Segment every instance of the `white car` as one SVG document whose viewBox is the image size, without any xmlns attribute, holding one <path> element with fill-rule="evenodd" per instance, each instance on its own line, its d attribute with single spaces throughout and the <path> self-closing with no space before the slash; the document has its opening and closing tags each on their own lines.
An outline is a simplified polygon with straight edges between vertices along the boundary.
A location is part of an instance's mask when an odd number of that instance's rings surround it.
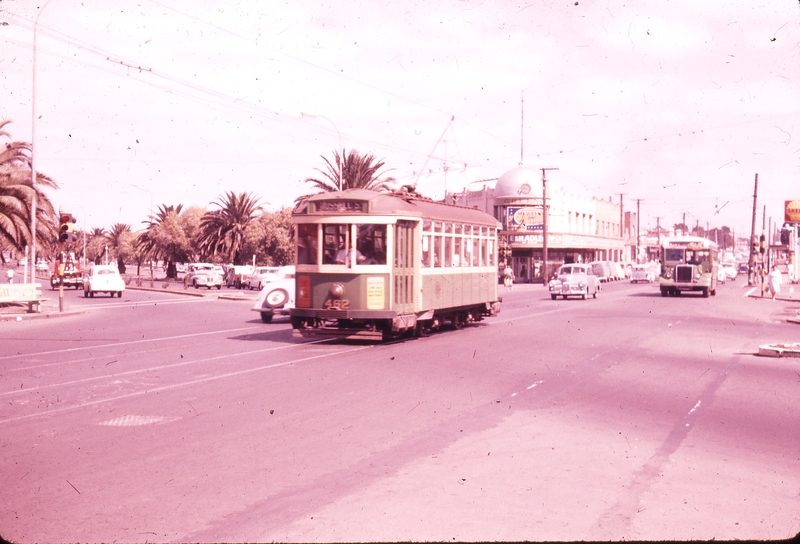
<svg viewBox="0 0 800 544">
<path fill-rule="evenodd" d="M 641 281 L 649 283 L 655 281 L 655 275 L 650 266 L 642 264 L 637 264 L 632 266 L 632 269 L 630 279 L 631 283 L 637 283 Z"/>
<path fill-rule="evenodd" d="M 738 275 L 738 271 L 734 263 L 727 263 L 729 264 L 720 265 L 726 273 L 728 279 L 735 281 Z"/>
<path fill-rule="evenodd" d="M 268 282 L 277 279 L 277 273 L 280 267 L 270 266 L 258 266 L 247 278 L 245 286 L 249 289 L 257 289 L 261 290 Z"/>
<path fill-rule="evenodd" d="M 222 267 L 208 263 L 194 263 L 188 265 L 184 278 L 184 286 L 192 286 L 196 288 L 205 287 L 209 289 L 215 287 L 220 290 L 223 282 L 222 275 Z"/>
<path fill-rule="evenodd" d="M 290 309 L 295 307 L 295 266 L 285 266 L 278 269 L 275 273 L 275 279 L 270 281 L 264 285 L 251 311 L 260 312 L 261 318 L 264 323 L 270 323 L 275 314 L 282 315 L 288 315 Z"/>
<path fill-rule="evenodd" d="M 84 274 L 83 281 L 84 297 L 94 297 L 95 293 L 107 292 L 112 297 L 116 294 L 120 299 L 125 289 L 125 283 L 118 271 L 116 265 L 95 265 Z"/>
</svg>

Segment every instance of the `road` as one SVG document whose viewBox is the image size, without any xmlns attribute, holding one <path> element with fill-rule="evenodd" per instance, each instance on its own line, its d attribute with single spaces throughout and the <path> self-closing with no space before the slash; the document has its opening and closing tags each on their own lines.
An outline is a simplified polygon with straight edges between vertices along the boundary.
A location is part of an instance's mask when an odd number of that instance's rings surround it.
<svg viewBox="0 0 800 544">
<path fill-rule="evenodd" d="M 745 297 L 742 281 L 720 286 L 718 297 L 660 297 L 654 285 L 606 284 L 597 300 L 550 300 L 542 286 L 520 285 L 505 293 L 502 314 L 474 325 L 420 339 L 376 345 L 293 339 L 285 317 L 265 326 L 247 302 L 128 290 L 122 299 L 84 299 L 77 293 L 65 293 L 66 308 L 85 312 L 60 318 L 0 323 L 0 449 L 3 463 L 0 535 L 14 542 L 77 541 L 246 541 L 783 539 L 800 532 L 800 360 L 756 357 L 759 343 L 797 341 L 799 329 L 783 319 L 791 304 Z"/>
</svg>

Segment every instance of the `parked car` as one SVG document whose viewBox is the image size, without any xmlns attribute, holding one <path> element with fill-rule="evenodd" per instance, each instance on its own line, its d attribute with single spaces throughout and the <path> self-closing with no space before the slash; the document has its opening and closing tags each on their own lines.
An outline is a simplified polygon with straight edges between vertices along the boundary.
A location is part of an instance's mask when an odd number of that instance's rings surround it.
<svg viewBox="0 0 800 544">
<path fill-rule="evenodd" d="M 231 265 L 228 269 L 225 277 L 226 279 L 226 287 L 233 287 L 239 289 L 243 288 L 247 283 L 247 278 L 253 273 L 253 269 L 252 265 Z"/>
<path fill-rule="evenodd" d="M 116 294 L 120 299 L 125 289 L 125 283 L 118 270 L 116 265 L 93 265 L 83 276 L 83 283 L 84 297 L 94 297 L 95 293 L 107 292 L 112 298 Z"/>
<path fill-rule="evenodd" d="M 261 290 L 266 283 L 275 279 L 277 272 L 281 267 L 267 266 L 259 266 L 247 277 L 246 286 L 250 289 L 257 289 Z"/>
<path fill-rule="evenodd" d="M 638 283 L 641 281 L 649 283 L 655 281 L 655 274 L 652 269 L 649 265 L 641 264 L 637 264 L 632 266 L 631 276 L 630 279 L 631 283 Z"/>
<path fill-rule="evenodd" d="M 215 287 L 220 290 L 223 282 L 222 277 L 221 267 L 208 263 L 194 263 L 187 266 L 187 270 L 184 276 L 184 285 L 199 288 L 202 286 L 209 288 Z"/>
<path fill-rule="evenodd" d="M 549 290 L 552 301 L 560 295 L 564 300 L 569 296 L 579 296 L 584 300 L 590 295 L 596 299 L 600 288 L 600 282 L 594 272 L 593 266 L 585 264 L 565 264 L 560 267 L 556 274 L 556 278 L 549 282 Z"/>
<path fill-rule="evenodd" d="M 588 264 L 592 269 L 594 274 L 600 282 L 604 282 L 611 281 L 609 277 L 611 273 L 609 268 L 606 262 L 602 261 L 594 261 Z"/>
<path fill-rule="evenodd" d="M 276 278 L 267 282 L 261 290 L 252 310 L 260 312 L 261 318 L 264 323 L 270 323 L 274 315 L 288 315 L 290 309 L 295 307 L 295 266 L 285 266 L 278 269 L 274 276 Z"/>
</svg>

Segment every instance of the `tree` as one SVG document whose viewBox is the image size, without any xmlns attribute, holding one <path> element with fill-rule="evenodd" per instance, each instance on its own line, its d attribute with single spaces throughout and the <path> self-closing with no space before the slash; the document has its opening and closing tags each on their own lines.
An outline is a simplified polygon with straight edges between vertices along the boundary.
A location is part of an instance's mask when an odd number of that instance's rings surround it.
<svg viewBox="0 0 800 544">
<path fill-rule="evenodd" d="M 195 260 L 197 251 L 194 241 L 198 237 L 200 217 L 206 212 L 200 208 L 190 208 L 182 213 L 183 205 L 165 205 L 159 206 L 158 213 L 145 222 L 148 226 L 145 232 L 140 234 L 136 243 L 136 248 L 145 260 L 164 260 L 167 264 L 167 278 L 177 278 L 176 262 L 191 262 Z"/>
<path fill-rule="evenodd" d="M 106 237 L 108 241 L 108 245 L 111 252 L 116 258 L 119 272 L 124 274 L 126 269 L 124 260 L 134 253 L 134 243 L 136 238 L 131 229 L 131 226 L 127 224 L 115 223 Z"/>
<path fill-rule="evenodd" d="M 291 209 L 286 208 L 273 213 L 265 213 L 249 225 L 245 232 L 245 242 L 242 254 L 249 255 L 254 255 L 257 263 L 268 266 L 282 266 L 294 263 L 294 247 L 292 235 Z"/>
<path fill-rule="evenodd" d="M 104 255 L 105 247 L 108 243 L 105 229 L 95 227 L 91 232 L 87 233 L 87 241 L 86 258 L 98 264 L 99 264 Z"/>
<path fill-rule="evenodd" d="M 33 195 L 36 194 L 36 235 L 37 249 L 46 248 L 55 242 L 57 218 L 52 203 L 44 193 L 43 188 L 56 189 L 57 185 L 52 179 L 45 175 L 37 172 L 35 191 L 31 179 L 31 145 L 23 142 L 7 142 L 4 146 L 0 146 L 0 247 L 20 251 L 32 243 L 30 224 Z M 0 121 L 0 137 L 10 138 L 10 134 L 3 129 L 11 120 Z"/>
<path fill-rule="evenodd" d="M 314 168 L 324 176 L 324 179 L 308 178 L 304 181 L 319 189 L 318 193 L 337 192 L 340 186 L 339 168 L 341 164 L 341 189 L 369 189 L 377 191 L 387 190 L 391 188 L 391 183 L 395 181 L 393 177 L 382 177 L 385 172 L 378 172 L 384 165 L 384 161 L 377 161 L 373 154 L 368 154 L 362 157 L 356 150 L 352 150 L 344 157 L 335 149 L 333 163 L 322 155 L 321 158 L 326 162 L 327 172 L 318 168 Z M 302 200 L 307 197 L 302 197 L 297 200 Z"/>
<path fill-rule="evenodd" d="M 204 257 L 218 257 L 224 262 L 239 265 L 243 264 L 242 248 L 244 243 L 245 232 L 249 224 L 257 218 L 262 209 L 258 202 L 258 198 L 249 193 L 236 194 L 232 192 L 228 192 L 216 202 L 220 209 L 206 212 L 200 223 L 200 236 L 198 240 L 198 249 Z"/>
</svg>

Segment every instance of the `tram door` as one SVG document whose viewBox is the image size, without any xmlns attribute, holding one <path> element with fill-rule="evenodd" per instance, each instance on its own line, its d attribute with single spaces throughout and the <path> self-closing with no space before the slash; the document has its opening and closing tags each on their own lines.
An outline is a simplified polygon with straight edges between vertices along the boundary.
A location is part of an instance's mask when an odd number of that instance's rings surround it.
<svg viewBox="0 0 800 544">
<path fill-rule="evenodd" d="M 398 221 L 395 227 L 394 247 L 393 292 L 393 309 L 399 313 L 410 313 L 414 311 L 414 251 L 413 234 L 415 223 L 407 221 Z"/>
</svg>

